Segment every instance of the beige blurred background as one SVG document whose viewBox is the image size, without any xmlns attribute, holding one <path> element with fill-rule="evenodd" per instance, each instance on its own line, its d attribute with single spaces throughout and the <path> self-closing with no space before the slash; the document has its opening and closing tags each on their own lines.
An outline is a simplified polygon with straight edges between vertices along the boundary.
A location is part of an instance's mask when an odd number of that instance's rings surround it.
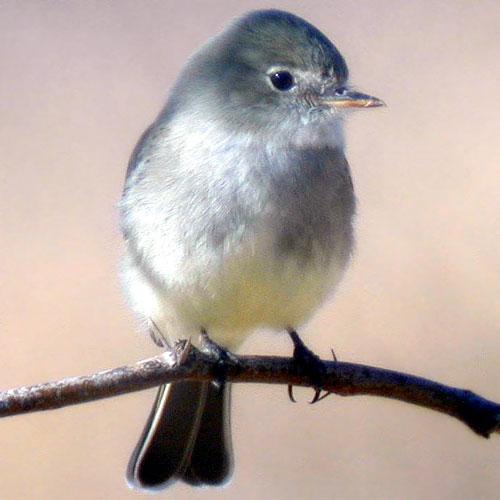
<svg viewBox="0 0 500 500">
<path fill-rule="evenodd" d="M 2 388 L 88 373 L 134 361 L 158 352 L 149 340 L 137 334 L 133 318 L 124 305 L 117 276 L 117 263 L 121 250 L 116 211 L 128 157 L 141 132 L 156 115 L 183 62 L 194 49 L 236 15 L 253 8 L 275 6 L 302 15 L 331 37 L 347 58 L 355 85 L 386 100 L 388 109 L 360 112 L 351 119 L 348 133 L 349 155 L 359 199 L 357 255 L 337 296 L 302 330 L 308 344 L 326 358 L 332 345 L 341 359 L 407 371 L 473 390 L 493 399 L 500 400 L 499 158 L 500 4 L 496 1 L 274 1 L 11 1 L 0 1 L 0 379 Z M 233 482 L 224 490 L 192 490 L 180 484 L 158 497 L 182 499 L 499 499 L 500 439 L 483 440 L 452 419 L 400 403 L 380 399 L 331 397 L 314 408 L 306 403 L 312 392 L 297 389 L 298 405 L 289 404 L 284 387 L 238 385 L 234 392 L 234 428 L 236 467 Z M 0 421 L 0 499 L 126 499 L 144 496 L 127 488 L 122 474 L 151 405 L 153 390 L 104 401 Z M 291 353 L 286 336 L 259 335 L 246 342 L 245 352 Z"/>
</svg>

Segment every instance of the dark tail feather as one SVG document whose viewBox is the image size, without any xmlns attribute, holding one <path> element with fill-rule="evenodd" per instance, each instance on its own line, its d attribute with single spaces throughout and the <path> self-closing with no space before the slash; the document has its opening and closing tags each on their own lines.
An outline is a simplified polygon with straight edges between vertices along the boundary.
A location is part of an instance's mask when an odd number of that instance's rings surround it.
<svg viewBox="0 0 500 500">
<path fill-rule="evenodd" d="M 193 485 L 221 485 L 231 477 L 233 466 L 233 459 L 230 420 L 230 384 L 215 385 L 210 383 L 207 389 L 205 408 L 201 418 L 200 425 L 196 439 L 188 465 L 182 478 L 186 482 Z"/>
<path fill-rule="evenodd" d="M 146 490 L 156 490 L 165 488 L 177 479 L 182 479 L 191 484 L 220 484 L 229 477 L 232 468 L 229 421 L 229 392 L 222 386 L 218 387 L 208 382 L 197 382 L 183 381 L 160 387 L 154 406 L 142 435 L 130 459 L 127 471 L 127 481 L 131 487 Z"/>
<path fill-rule="evenodd" d="M 172 480 L 182 474 L 195 439 L 205 402 L 206 396 L 206 383 L 188 382 L 183 381 L 160 387 L 152 410 L 142 435 L 130 459 L 127 471 L 127 482 L 133 487 L 140 489 L 159 489 L 167 487 Z"/>
</svg>

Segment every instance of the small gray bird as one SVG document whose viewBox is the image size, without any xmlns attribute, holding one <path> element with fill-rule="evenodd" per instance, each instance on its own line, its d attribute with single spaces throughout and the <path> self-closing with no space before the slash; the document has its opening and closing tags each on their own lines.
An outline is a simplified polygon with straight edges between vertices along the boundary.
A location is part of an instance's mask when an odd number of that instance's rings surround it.
<svg viewBox="0 0 500 500">
<path fill-rule="evenodd" d="M 349 167 L 344 155 L 343 122 L 347 109 L 382 106 L 381 100 L 352 90 L 348 84 L 348 72 L 345 61 L 334 45 L 317 29 L 299 17 L 279 10 L 262 10 L 242 16 L 195 53 L 184 67 L 163 110 L 139 141 L 130 160 L 121 206 L 121 224 L 126 244 L 122 276 L 131 305 L 158 339 L 162 334 L 169 343 L 188 338 L 196 345 L 205 331 L 212 341 L 229 350 L 235 350 L 254 329 L 262 327 L 291 332 L 306 321 L 339 282 L 350 258 L 353 245 L 352 219 L 356 207 Z M 157 491 L 179 478 L 193 485 L 220 485 L 229 479 L 233 465 L 229 421 L 229 385 L 188 381 L 161 387 L 143 435 L 131 458 L 126 476 L 131 487 Z"/>
</svg>

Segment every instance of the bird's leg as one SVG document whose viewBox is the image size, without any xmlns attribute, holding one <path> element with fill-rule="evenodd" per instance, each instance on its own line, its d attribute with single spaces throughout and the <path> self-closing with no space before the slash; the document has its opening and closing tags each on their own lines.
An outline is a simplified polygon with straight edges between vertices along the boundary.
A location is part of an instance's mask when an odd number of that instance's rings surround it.
<svg viewBox="0 0 500 500">
<path fill-rule="evenodd" d="M 313 398 L 309 403 L 313 404 L 325 398 L 329 393 L 321 395 L 322 388 L 324 377 L 326 373 L 326 367 L 319 357 L 310 350 L 303 342 L 295 330 L 289 328 L 287 331 L 294 345 L 293 359 L 299 373 L 307 377 L 315 391 Z M 295 402 L 293 395 L 293 385 L 288 385 L 288 394 L 291 401 Z"/>
<path fill-rule="evenodd" d="M 148 318 L 150 337 L 157 346 L 163 349 L 174 357 L 175 364 L 178 365 L 186 360 L 191 347 L 191 339 L 181 339 L 176 341 L 174 345 L 169 342 L 167 338 L 152 318 Z"/>
<path fill-rule="evenodd" d="M 148 318 L 150 336 L 153 341 L 158 347 L 166 349 L 171 350 L 172 348 L 166 337 L 157 325 L 152 318 Z"/>
<path fill-rule="evenodd" d="M 205 328 L 201 328 L 201 350 L 210 356 L 217 360 L 222 359 L 222 361 L 236 364 L 239 362 L 237 356 L 232 353 L 218 344 L 209 337 L 208 333 Z"/>
<path fill-rule="evenodd" d="M 214 373 L 216 377 L 216 383 L 220 384 L 224 383 L 226 378 L 228 369 L 237 367 L 239 364 L 239 360 L 235 355 L 212 340 L 209 336 L 205 328 L 201 328 L 201 350 L 211 358 L 215 363 Z"/>
</svg>

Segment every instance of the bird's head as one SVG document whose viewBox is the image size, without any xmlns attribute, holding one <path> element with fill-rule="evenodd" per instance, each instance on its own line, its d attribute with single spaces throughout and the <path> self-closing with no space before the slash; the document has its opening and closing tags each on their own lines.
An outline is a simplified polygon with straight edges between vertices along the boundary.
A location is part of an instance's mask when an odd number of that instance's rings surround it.
<svg viewBox="0 0 500 500">
<path fill-rule="evenodd" d="M 355 91 L 348 85 L 348 70 L 344 59 L 335 46 L 316 28 L 302 19 L 289 13 L 276 10 L 265 10 L 252 12 L 238 19 L 196 53 L 185 68 L 176 86 L 174 104 L 186 103 L 190 109 L 196 108 L 208 118 L 222 118 L 229 127 L 280 133 L 287 129 L 293 131 L 313 123 L 325 124 L 339 122 L 347 109 L 375 107 L 383 105 L 382 101 L 372 96 Z"/>
</svg>

